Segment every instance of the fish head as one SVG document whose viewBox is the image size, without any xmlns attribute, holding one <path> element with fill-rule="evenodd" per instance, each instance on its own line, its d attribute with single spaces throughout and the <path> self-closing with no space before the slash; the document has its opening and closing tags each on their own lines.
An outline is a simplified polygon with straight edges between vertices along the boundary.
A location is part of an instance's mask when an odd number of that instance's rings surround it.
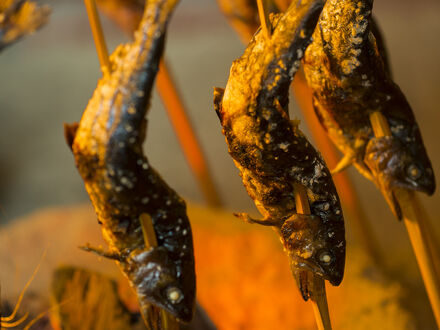
<svg viewBox="0 0 440 330">
<path fill-rule="evenodd" d="M 299 287 L 303 297 L 306 301 L 310 297 L 312 288 L 309 284 L 310 276 L 317 276 L 329 281 L 333 285 L 339 285 L 343 278 L 345 263 L 345 241 L 344 232 L 328 223 L 324 224 L 320 217 L 312 215 L 295 214 L 286 220 L 281 228 L 281 232 L 284 246 L 288 253 L 292 272 Z"/>
<path fill-rule="evenodd" d="M 435 190 L 435 180 L 432 167 L 423 146 L 413 146 L 410 139 L 407 144 L 403 143 L 400 139 L 393 136 L 385 136 L 371 139 L 367 145 L 365 153 L 364 161 L 372 173 L 376 184 L 384 194 L 392 209 L 400 220 L 402 216 L 401 210 L 393 191 L 395 188 L 399 188 L 423 192 L 429 195 L 433 194 Z"/>
<path fill-rule="evenodd" d="M 186 323 L 190 322 L 193 316 L 195 301 L 195 277 L 194 270 L 186 271 L 177 268 L 176 264 L 170 257 L 169 252 L 163 247 L 155 247 L 149 250 L 136 250 L 132 252 L 128 259 L 128 263 L 127 267 L 130 280 L 137 293 L 141 308 L 141 312 L 145 315 L 148 311 L 149 305 L 152 304 L 165 310 L 179 320 Z"/>
</svg>

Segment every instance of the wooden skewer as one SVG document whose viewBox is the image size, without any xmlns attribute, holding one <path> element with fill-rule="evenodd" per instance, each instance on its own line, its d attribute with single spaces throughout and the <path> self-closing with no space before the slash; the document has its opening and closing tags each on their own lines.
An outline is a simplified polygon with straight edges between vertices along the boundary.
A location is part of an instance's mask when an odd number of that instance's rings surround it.
<svg viewBox="0 0 440 330">
<path fill-rule="evenodd" d="M 308 283 L 310 284 L 312 289 L 311 292 L 311 299 L 315 317 L 317 325 L 319 330 L 332 330 L 331 323 L 329 313 L 324 280 L 310 272 L 309 271 L 308 277 L 312 280 Z M 307 196 L 305 189 L 302 185 L 296 183 L 295 188 L 295 198 L 297 213 L 300 214 L 311 214 L 311 213 Z"/>
<path fill-rule="evenodd" d="M 425 233 L 426 223 L 415 200 L 415 193 L 404 189 L 395 189 L 394 193 L 402 210 L 405 224 L 419 267 L 425 286 L 438 327 L 440 328 L 440 283 L 439 278 L 435 271 L 433 257 L 427 241 L 431 238 Z M 379 112 L 375 112 L 370 115 L 370 120 L 376 137 L 390 136 L 391 132 L 386 118 Z"/>
<path fill-rule="evenodd" d="M 268 13 L 265 9 L 266 7 L 266 0 L 257 0 L 257 2 L 258 10 L 262 28 L 268 39 L 269 38 L 271 37 L 270 24 Z"/>
<path fill-rule="evenodd" d="M 110 64 L 107 47 L 105 41 L 102 28 L 100 21 L 99 15 L 97 11 L 95 0 L 84 0 L 85 6 L 87 11 L 90 24 L 91 28 L 101 67 L 104 74 L 110 70 Z"/>
<path fill-rule="evenodd" d="M 221 200 L 211 174 L 205 157 L 203 153 L 202 148 L 198 140 L 182 100 L 177 90 L 171 74 L 164 59 L 161 59 L 159 66 L 159 71 L 156 82 L 158 91 L 177 136 L 188 163 L 193 172 L 209 206 L 214 207 L 221 207 Z"/>
<path fill-rule="evenodd" d="M 427 242 L 430 251 L 433 258 L 434 265 L 437 276 L 440 276 L 440 248 L 437 239 L 435 235 L 435 231 L 432 227 L 432 220 L 430 216 L 422 205 L 420 200 L 416 194 L 414 194 L 413 197 L 414 208 L 419 210 L 420 217 L 425 221 L 419 222 L 422 230 L 428 238 Z"/>
<path fill-rule="evenodd" d="M 353 228 L 357 238 L 365 249 L 373 262 L 381 267 L 385 265 L 382 255 L 379 249 L 379 245 L 369 222 L 364 211 L 358 195 L 350 178 L 346 170 L 333 176 L 334 181 L 345 210 L 348 211 L 350 222 Z M 310 130 L 312 137 L 323 156 L 327 164 L 330 168 L 334 168 L 338 163 L 340 156 L 328 137 L 318 120 L 314 112 L 312 101 L 312 92 L 307 83 L 303 71 L 299 70 L 296 74 L 292 86 L 293 92 L 296 99 L 301 110 L 307 125 Z"/>
<path fill-rule="evenodd" d="M 146 249 L 150 248 L 151 247 L 157 247 L 158 244 L 156 236 L 150 215 L 143 213 L 145 214 L 141 214 L 139 219 L 140 221 L 143 234 L 144 241 Z"/>
<path fill-rule="evenodd" d="M 147 249 L 152 247 L 156 247 L 158 244 L 151 217 L 146 213 L 140 214 L 139 221 L 140 221 L 144 239 L 145 247 Z M 154 306 L 151 306 L 151 312 L 161 316 L 161 320 L 162 328 L 168 330 L 175 330 L 179 329 L 179 324 L 177 320 L 164 310 Z M 149 320 L 143 320 L 149 323 Z"/>
</svg>

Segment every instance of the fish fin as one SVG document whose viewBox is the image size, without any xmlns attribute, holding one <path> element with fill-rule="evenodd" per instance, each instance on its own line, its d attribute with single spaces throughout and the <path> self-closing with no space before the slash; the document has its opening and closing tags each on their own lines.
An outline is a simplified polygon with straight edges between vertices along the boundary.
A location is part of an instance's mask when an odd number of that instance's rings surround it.
<svg viewBox="0 0 440 330">
<path fill-rule="evenodd" d="M 357 169 L 366 179 L 374 182 L 374 179 L 372 175 L 371 176 L 371 172 L 369 169 L 364 163 L 356 162 L 355 165 Z"/>
<path fill-rule="evenodd" d="M 118 253 L 107 251 L 99 247 L 93 247 L 88 244 L 84 245 L 86 246 L 80 246 L 79 248 L 84 251 L 89 252 L 91 252 L 97 254 L 98 256 L 113 260 L 121 261 L 123 259 L 121 255 Z"/>
<path fill-rule="evenodd" d="M 262 219 L 255 219 L 249 216 L 249 214 L 245 213 L 234 213 L 234 217 L 235 216 L 243 220 L 244 222 L 252 224 L 258 224 L 266 226 L 279 226 L 282 222 L 281 220 L 277 219 L 266 218 Z"/>
<path fill-rule="evenodd" d="M 76 122 L 75 122 L 71 124 L 64 123 L 64 135 L 66 142 L 72 151 L 73 140 L 74 141 L 79 124 Z"/>
<path fill-rule="evenodd" d="M 355 156 L 353 155 L 354 154 L 348 153 L 344 155 L 344 156 L 338 163 L 335 167 L 335 168 L 331 170 L 331 174 L 334 175 L 341 172 L 346 169 L 353 164 L 355 160 Z"/>
<path fill-rule="evenodd" d="M 223 117 L 222 108 L 222 100 L 224 95 L 225 89 L 217 87 L 214 87 L 214 101 L 213 99 L 214 105 L 214 109 L 216 112 L 219 118 L 221 122 Z"/>
</svg>

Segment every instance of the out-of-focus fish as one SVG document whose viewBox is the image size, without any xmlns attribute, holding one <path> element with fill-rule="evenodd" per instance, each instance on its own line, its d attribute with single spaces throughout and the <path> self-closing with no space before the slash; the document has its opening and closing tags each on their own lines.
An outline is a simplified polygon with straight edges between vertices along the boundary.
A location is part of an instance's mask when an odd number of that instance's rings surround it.
<svg viewBox="0 0 440 330">
<path fill-rule="evenodd" d="M 97 4 L 100 10 L 101 10 L 112 20 L 126 32 L 127 34 L 132 35 L 134 31 L 138 28 L 139 22 L 141 21 L 146 1 L 144 0 L 97 0 Z"/>
<path fill-rule="evenodd" d="M 66 127 L 66 136 L 72 148 L 78 169 L 94 206 L 106 240 L 110 247 L 109 252 L 88 248 L 102 255 L 117 260 L 120 267 L 137 293 L 143 315 L 147 312 L 147 308 L 150 303 L 166 310 L 183 322 L 189 322 L 192 318 L 195 301 L 195 274 L 192 235 L 184 201 L 171 189 L 151 166 L 143 154 L 142 147 L 146 132 L 146 114 L 160 58 L 163 52 L 167 23 L 178 0 L 148 0 L 143 17 L 133 43 L 119 46 L 110 59 L 111 71 L 100 80 L 79 124 Z M 146 215 L 151 217 L 158 243 L 157 247 L 146 249 L 141 228 L 140 217 Z"/>
<path fill-rule="evenodd" d="M 34 1 L 20 0 L 2 0 L 0 3 L 0 51 L 7 46 L 18 40 L 24 36 L 32 33 L 46 24 L 51 11 L 48 6 L 38 6 Z"/>
<path fill-rule="evenodd" d="M 366 177 L 374 181 L 383 192 L 397 217 L 401 218 L 401 210 L 392 191 L 396 187 L 425 192 L 430 195 L 435 191 L 435 182 L 433 170 L 425 149 L 418 125 L 408 102 L 400 89 L 392 80 L 390 76 L 382 39 L 371 19 L 373 0 L 350 1 L 328 0 L 326 4 L 313 37 L 313 42 L 307 50 L 303 60 L 306 77 L 314 95 L 314 107 L 320 121 L 333 141 L 345 155 L 335 171 L 339 171 L 352 164 Z M 392 136 L 376 138 L 371 126 L 369 115 L 379 110 L 386 118 L 391 128 Z"/>
<path fill-rule="evenodd" d="M 288 116 L 288 93 L 291 82 L 306 48 L 309 44 L 323 5 L 323 1 L 304 0 L 290 6 L 288 11 L 283 15 L 274 15 L 272 22 L 272 36 L 268 39 L 265 33 L 257 32 L 242 57 L 233 63 L 226 89 L 215 89 L 214 103 L 229 147 L 229 151 L 241 173 L 244 184 L 249 194 L 264 217 L 264 220 L 255 220 L 244 214 L 239 215 L 247 221 L 276 227 L 289 257 L 293 274 L 305 300 L 309 298 L 312 288 L 308 287 L 308 271 L 328 280 L 334 285 L 338 285 L 343 277 L 345 261 L 345 237 L 344 222 L 340 202 L 329 171 L 321 156 L 307 140 L 298 127 L 298 123 L 292 122 Z M 311 215 L 297 214 L 295 202 L 296 184 L 304 185 L 310 202 Z"/>
</svg>

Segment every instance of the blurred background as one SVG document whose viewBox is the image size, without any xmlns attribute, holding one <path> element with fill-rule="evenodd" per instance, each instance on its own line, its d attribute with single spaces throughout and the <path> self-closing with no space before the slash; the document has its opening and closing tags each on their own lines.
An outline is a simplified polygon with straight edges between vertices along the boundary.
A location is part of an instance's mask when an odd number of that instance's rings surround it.
<svg viewBox="0 0 440 330">
<path fill-rule="evenodd" d="M 79 0 L 47 0 L 53 11 L 49 23 L 43 29 L 8 48 L 0 54 L 0 227 L 39 209 L 56 206 L 64 206 L 89 202 L 83 183 L 75 167 L 73 157 L 63 138 L 63 123 L 78 122 L 101 75 L 97 56 L 83 2 Z M 176 11 L 169 30 L 166 51 L 168 62 L 208 159 L 215 181 L 227 210 L 256 212 L 242 185 L 238 172 L 230 158 L 212 102 L 213 87 L 225 87 L 232 61 L 242 54 L 244 47 L 235 33 L 219 11 L 215 0 L 183 0 Z M 440 177 L 440 138 L 438 100 L 440 93 L 440 2 L 433 0 L 419 2 L 404 0 L 376 0 L 374 11 L 384 35 L 395 80 L 404 92 L 413 108 L 437 177 Z M 154 92 L 149 115 L 149 123 L 145 149 L 150 162 L 173 188 L 187 200 L 203 204 L 204 200 L 186 162 L 158 95 Z M 417 277 L 417 271 L 404 226 L 393 217 L 381 195 L 372 184 L 358 174 L 354 169 L 349 169 L 351 176 L 389 264 L 395 269 L 411 267 Z M 440 199 L 437 191 L 432 197 L 420 196 L 429 215 L 437 237 L 440 233 Z M 128 41 L 127 36 L 105 17 L 101 15 L 109 51 L 113 50 L 119 43 Z M 302 118 L 293 97 L 289 107 L 292 117 Z M 308 134 L 305 124 L 301 128 Z M 350 222 L 347 226 L 350 233 Z"/>
</svg>

